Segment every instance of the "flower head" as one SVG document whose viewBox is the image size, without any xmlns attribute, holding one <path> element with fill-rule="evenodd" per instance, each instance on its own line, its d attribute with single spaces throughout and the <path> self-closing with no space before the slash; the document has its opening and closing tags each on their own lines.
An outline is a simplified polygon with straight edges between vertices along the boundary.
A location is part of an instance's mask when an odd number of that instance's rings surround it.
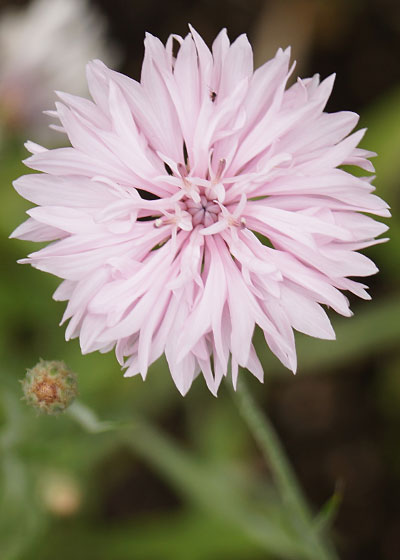
<svg viewBox="0 0 400 560">
<path fill-rule="evenodd" d="M 367 287 L 348 277 L 375 274 L 376 266 L 357 250 L 379 242 L 373 239 L 388 228 L 360 212 L 388 217 L 387 205 L 375 195 L 369 179 L 354 177 L 338 166 L 355 165 L 371 172 L 370 152 L 356 148 L 365 130 L 350 134 L 359 117 L 352 112 L 325 113 L 324 108 L 333 86 L 333 75 L 320 82 L 318 75 L 285 88 L 293 67 L 289 68 L 290 50 L 279 50 L 274 58 L 253 73 L 252 48 L 243 34 L 231 45 L 224 29 L 209 49 L 194 29 L 184 38 L 173 34 L 164 46 L 158 39 L 148 34 L 140 83 L 113 71 L 97 60 L 86 67 L 92 101 L 61 93 L 56 112 L 73 147 L 49 150 L 28 142 L 32 154 L 25 165 L 44 173 L 24 176 L 15 182 L 16 191 L 39 206 L 28 211 L 30 218 L 15 231 L 13 236 L 38 241 L 58 240 L 22 261 L 65 279 L 54 294 L 55 300 L 69 300 L 63 320 L 69 320 L 66 338 L 80 337 L 82 352 L 107 351 L 115 347 L 117 358 L 126 368 L 125 376 L 146 375 L 149 364 L 165 353 L 173 379 L 183 395 L 200 371 L 213 394 L 229 369 L 235 385 L 239 365 L 262 380 L 263 370 L 251 340 L 256 324 L 261 328 L 272 352 L 291 370 L 297 369 L 293 328 L 314 337 L 334 339 L 334 332 L 321 303 L 348 317 L 351 313 L 343 289 L 368 300 Z M 173 53 L 174 41 L 180 46 L 176 58 Z"/>
<path fill-rule="evenodd" d="M 77 94 L 86 94 L 87 88 L 82 68 L 88 59 L 95 57 L 103 57 L 111 61 L 115 56 L 110 48 L 105 47 L 104 24 L 98 13 L 90 8 L 86 0 L 33 0 L 27 8 L 13 9 L 5 12 L 0 19 L 0 123 L 14 130 L 27 129 L 43 137 L 42 112 L 52 103 L 54 89 L 70 88 Z"/>
</svg>

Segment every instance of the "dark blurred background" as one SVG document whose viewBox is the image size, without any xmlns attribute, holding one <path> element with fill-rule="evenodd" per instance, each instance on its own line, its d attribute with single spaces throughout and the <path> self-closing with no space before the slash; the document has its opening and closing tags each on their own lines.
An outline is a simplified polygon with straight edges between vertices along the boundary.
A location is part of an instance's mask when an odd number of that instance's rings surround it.
<svg viewBox="0 0 400 560">
<path fill-rule="evenodd" d="M 118 52 L 119 70 L 139 80 L 144 33 L 148 31 L 165 41 L 170 33 L 186 34 L 189 21 L 210 45 L 220 28 L 227 27 L 231 40 L 246 32 L 254 48 L 257 66 L 271 57 L 279 46 L 293 45 L 293 58 L 298 60 L 295 76 L 338 74 L 327 111 L 350 110 L 361 113 L 361 125 L 370 127 L 362 146 L 377 152 L 377 192 L 393 207 L 391 242 L 368 251 L 381 269 L 381 274 L 366 281 L 371 287 L 372 302 L 353 302 L 354 319 L 334 319 L 338 342 L 330 343 L 298 337 L 300 367 L 297 377 L 282 369 L 266 350 L 261 350 L 267 382 L 262 387 L 251 380 L 251 388 L 274 422 L 315 512 L 335 493 L 340 504 L 333 528 L 334 539 L 343 560 L 400 559 L 400 360 L 399 237 L 400 129 L 400 2 L 387 0 L 286 0 L 282 1 L 240 0 L 163 1 L 91 0 L 91 5 L 106 18 L 108 40 Z M 23 428 L 11 457 L 9 483 L 16 485 L 24 505 L 16 509 L 15 520 L 28 538 L 26 546 L 4 548 L 9 558 L 28 560 L 57 558 L 83 560 L 223 559 L 252 560 L 290 557 L 270 552 L 219 514 L 197 506 L 145 452 L 114 435 L 84 435 L 67 419 L 36 418 L 19 403 L 17 379 L 42 356 L 46 359 L 64 359 L 80 374 L 81 398 L 104 418 L 126 418 L 139 412 L 150 418 L 213 472 L 239 478 L 244 486 L 269 477 L 260 455 L 236 413 L 224 386 L 217 400 L 208 394 L 200 379 L 184 400 L 176 393 L 163 362 L 154 365 L 145 384 L 139 379 L 124 380 L 112 356 L 80 356 L 77 342 L 64 343 L 62 329 L 56 327 L 63 307 L 49 298 L 57 282 L 43 274 L 14 264 L 32 246 L 4 238 L 21 221 L 26 204 L 11 191 L 9 182 L 24 171 L 17 161 L 24 156 L 21 134 L 2 147 L 2 192 L 6 214 L 3 224 L 1 298 L 3 306 L 1 323 L 2 379 L 13 403 L 0 409 L 0 427 L 16 421 Z M 0 1 L 0 13 L 9 6 L 26 5 L 26 1 Z M 6 526 L 3 539 L 24 539 Z"/>
</svg>

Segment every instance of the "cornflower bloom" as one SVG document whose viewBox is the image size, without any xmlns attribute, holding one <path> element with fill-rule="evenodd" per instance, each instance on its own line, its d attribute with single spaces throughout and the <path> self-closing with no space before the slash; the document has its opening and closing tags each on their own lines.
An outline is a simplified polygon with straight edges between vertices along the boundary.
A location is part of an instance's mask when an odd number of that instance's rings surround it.
<svg viewBox="0 0 400 560">
<path fill-rule="evenodd" d="M 217 37 L 210 50 L 193 27 L 185 38 L 172 34 L 165 46 L 155 37 L 147 35 L 140 83 L 114 71 L 96 59 L 87 66 L 87 78 L 93 102 L 61 92 L 53 115 L 58 118 L 73 147 L 48 150 L 30 142 L 26 145 L 33 155 L 25 161 L 27 166 L 43 173 L 26 175 L 15 182 L 15 189 L 38 206 L 28 211 L 29 217 L 12 236 L 37 241 L 57 240 L 22 261 L 64 279 L 53 298 L 69 301 L 62 321 L 69 321 L 65 338 L 79 337 L 83 353 L 114 350 L 128 377 L 140 373 L 144 379 L 149 365 L 165 353 L 173 380 L 184 395 L 200 371 L 213 394 L 229 370 L 235 386 L 240 365 L 261 380 L 264 372 L 252 342 L 255 325 L 260 328 L 271 351 L 293 372 L 297 369 L 293 328 L 316 338 L 333 339 L 335 335 L 321 303 L 348 317 L 352 314 L 342 289 L 369 300 L 365 285 L 348 277 L 372 275 L 378 270 L 369 258 L 355 251 L 382 241 L 373 239 L 388 228 L 362 213 L 389 216 L 387 204 L 373 194 L 370 179 L 353 176 L 339 166 L 350 165 L 373 171 L 368 158 L 375 154 L 356 147 L 365 133 L 364 129 L 349 135 L 359 119 L 353 112 L 324 113 L 335 76 L 320 81 L 317 75 L 285 87 L 294 67 L 289 67 L 290 49 L 279 50 L 272 59 L 254 72 L 252 49 L 244 34 L 231 44 L 224 29 Z M 174 57 L 175 43 L 180 48 Z"/>
</svg>

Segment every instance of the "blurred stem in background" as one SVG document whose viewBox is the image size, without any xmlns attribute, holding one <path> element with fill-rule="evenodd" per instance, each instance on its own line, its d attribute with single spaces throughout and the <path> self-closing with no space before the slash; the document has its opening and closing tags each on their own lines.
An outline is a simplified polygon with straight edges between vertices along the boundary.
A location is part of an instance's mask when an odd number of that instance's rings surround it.
<svg viewBox="0 0 400 560">
<path fill-rule="evenodd" d="M 338 558 L 331 545 L 319 529 L 323 525 L 314 523 L 309 508 L 277 435 L 267 416 L 261 411 L 242 379 L 236 392 L 232 390 L 233 398 L 254 438 L 259 445 L 265 459 L 271 470 L 280 498 L 277 504 L 265 504 L 264 511 L 259 512 L 256 504 L 247 498 L 239 485 L 235 484 L 225 472 L 219 472 L 214 466 L 204 462 L 181 447 L 168 436 L 143 419 L 125 424 L 99 421 L 93 411 L 79 402 L 74 402 L 68 411 L 70 416 L 90 433 L 99 433 L 110 430 L 116 430 L 123 443 L 131 448 L 148 463 L 180 493 L 195 506 L 229 522 L 260 544 L 269 552 L 279 557 L 309 560 L 334 560 Z"/>
<path fill-rule="evenodd" d="M 244 420 L 263 454 L 265 460 L 271 471 L 272 476 L 280 494 L 284 507 L 287 508 L 293 520 L 293 524 L 299 528 L 299 537 L 310 544 L 310 558 L 325 560 L 338 558 L 330 544 L 321 538 L 313 529 L 312 517 L 309 507 L 277 434 L 267 415 L 261 409 L 249 390 L 242 376 L 238 382 L 238 386 L 236 391 L 230 386 L 232 396 Z"/>
<path fill-rule="evenodd" d="M 230 387 L 232 396 L 241 414 L 258 445 L 263 454 L 265 460 L 270 469 L 276 485 L 279 490 L 284 503 L 289 510 L 303 522 L 309 521 L 311 515 L 305 499 L 297 482 L 295 474 L 287 459 L 282 445 L 278 437 L 274 428 L 265 414 L 260 409 L 257 403 L 251 394 L 242 376 L 238 381 L 238 386 L 236 391 Z"/>
</svg>

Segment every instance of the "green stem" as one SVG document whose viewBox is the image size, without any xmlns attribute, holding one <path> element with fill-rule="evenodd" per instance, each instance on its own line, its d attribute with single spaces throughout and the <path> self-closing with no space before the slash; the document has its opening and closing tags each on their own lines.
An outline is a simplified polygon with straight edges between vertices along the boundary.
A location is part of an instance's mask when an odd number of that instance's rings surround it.
<svg viewBox="0 0 400 560">
<path fill-rule="evenodd" d="M 231 390 L 233 398 L 242 416 L 260 449 L 271 471 L 272 476 L 284 504 L 291 511 L 296 527 L 306 540 L 310 542 L 313 558 L 320 560 L 332 560 L 338 558 L 330 544 L 323 542 L 313 529 L 312 516 L 310 509 L 301 489 L 294 471 L 287 457 L 283 447 L 275 430 L 267 415 L 262 410 L 247 388 L 242 376 L 239 380 L 237 391 Z"/>
<path fill-rule="evenodd" d="M 234 488 L 228 476 L 217 471 L 189 453 L 166 435 L 150 424 L 142 421 L 137 421 L 133 432 L 128 430 L 123 439 L 132 449 L 151 465 L 184 497 L 195 505 L 209 514 L 214 515 L 237 528 L 276 557 L 300 560 L 322 560 L 326 558 L 321 555 L 313 557 L 309 553 L 310 545 L 301 538 L 294 538 L 293 534 L 289 533 L 273 515 L 270 517 L 259 514 L 247 501 L 239 488 Z"/>
<path fill-rule="evenodd" d="M 83 403 L 75 401 L 68 410 L 68 415 L 86 431 L 96 433 L 113 430 L 117 430 L 118 440 L 131 448 L 166 479 L 181 495 L 194 505 L 232 525 L 276 557 L 300 560 L 309 560 L 309 546 L 302 539 L 293 537 L 293 532 L 282 526 L 281 520 L 274 514 L 269 517 L 255 510 L 240 488 L 233 486 L 229 477 L 194 456 L 175 442 L 166 434 L 161 432 L 153 425 L 139 418 L 125 424 L 100 421 L 95 413 Z"/>
<path fill-rule="evenodd" d="M 92 409 L 87 406 L 79 400 L 75 400 L 67 410 L 67 414 L 72 418 L 86 431 L 90 433 L 99 433 L 121 428 L 120 424 L 116 422 L 100 421 Z"/>
<path fill-rule="evenodd" d="M 260 515 L 253 511 L 238 488 L 233 488 L 229 480 L 190 454 L 167 436 L 150 424 L 138 419 L 125 423 L 100 421 L 92 410 L 79 401 L 75 401 L 68 410 L 69 415 L 87 431 L 94 433 L 117 430 L 121 441 L 130 446 L 181 492 L 193 503 L 242 529 L 245 533 L 278 557 L 292 558 L 298 560 L 336 560 L 337 556 L 327 543 L 321 541 L 321 536 L 315 531 L 309 509 L 274 429 L 252 398 L 242 381 L 239 390 L 234 396 L 242 414 L 255 438 L 259 444 L 270 467 L 286 508 L 292 520 L 291 527 L 287 530 L 277 522 L 275 516 Z"/>
</svg>

